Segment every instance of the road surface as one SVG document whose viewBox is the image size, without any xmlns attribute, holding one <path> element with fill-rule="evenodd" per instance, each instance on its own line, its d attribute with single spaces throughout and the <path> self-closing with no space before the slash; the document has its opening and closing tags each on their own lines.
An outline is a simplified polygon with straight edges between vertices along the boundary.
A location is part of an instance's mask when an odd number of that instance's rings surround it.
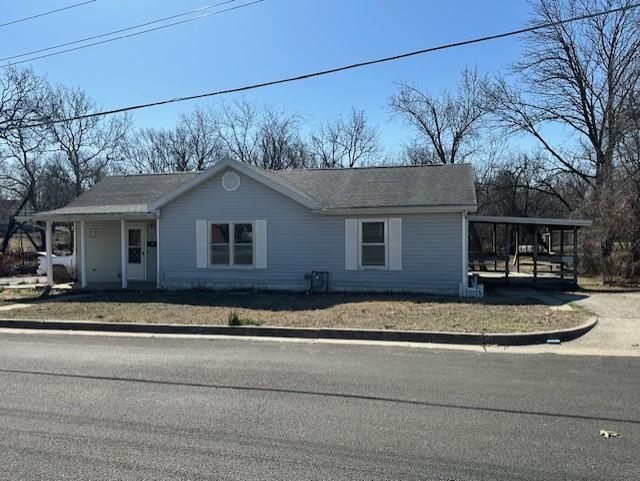
<svg viewBox="0 0 640 481">
<path fill-rule="evenodd" d="M 640 471 L 640 358 L 534 355 L 306 343 L 32 334 L 7 334 L 0 332 L 0 480 L 129 480 L 190 479 L 391 480 L 638 480 Z M 599 437 L 600 428 L 620 432 L 624 437 L 609 440 Z"/>
</svg>

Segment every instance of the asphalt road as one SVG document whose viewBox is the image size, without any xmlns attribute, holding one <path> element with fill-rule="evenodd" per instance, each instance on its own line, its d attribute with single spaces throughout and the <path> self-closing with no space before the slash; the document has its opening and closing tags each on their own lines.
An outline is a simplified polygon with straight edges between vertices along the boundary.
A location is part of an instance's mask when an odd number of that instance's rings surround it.
<svg viewBox="0 0 640 481">
<path fill-rule="evenodd" d="M 0 333 L 0 480 L 212 479 L 371 480 L 385 479 L 470 480 L 637 480 L 640 476 L 640 358 L 503 354 L 389 347 L 265 342 Z M 624 437 L 606 440 L 598 435 L 601 428 L 619 431 Z"/>
</svg>

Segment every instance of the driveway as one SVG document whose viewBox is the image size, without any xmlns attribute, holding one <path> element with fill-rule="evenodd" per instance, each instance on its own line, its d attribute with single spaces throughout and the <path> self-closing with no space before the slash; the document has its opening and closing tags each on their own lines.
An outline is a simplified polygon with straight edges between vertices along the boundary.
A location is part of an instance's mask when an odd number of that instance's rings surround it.
<svg viewBox="0 0 640 481">
<path fill-rule="evenodd" d="M 598 318 L 598 325 L 590 332 L 571 343 L 577 348 L 582 348 L 597 351 L 617 351 L 626 355 L 633 355 L 640 356 L 640 292 L 627 291 L 614 293 L 590 293 L 583 299 L 575 301 L 575 305 L 582 307 L 594 313 Z"/>
<path fill-rule="evenodd" d="M 498 295 L 505 295 L 515 297 L 535 298 L 555 309 L 567 309 L 573 306 L 585 309 L 598 318 L 598 324 L 587 334 L 566 344 L 558 345 L 525 346 L 504 348 L 494 347 L 487 350 L 532 353 L 548 353 L 576 355 L 636 356 L 640 356 L 640 291 L 600 292 L 583 291 L 574 293 L 566 292 L 557 292 L 528 289 L 505 289 L 498 290 Z"/>
</svg>

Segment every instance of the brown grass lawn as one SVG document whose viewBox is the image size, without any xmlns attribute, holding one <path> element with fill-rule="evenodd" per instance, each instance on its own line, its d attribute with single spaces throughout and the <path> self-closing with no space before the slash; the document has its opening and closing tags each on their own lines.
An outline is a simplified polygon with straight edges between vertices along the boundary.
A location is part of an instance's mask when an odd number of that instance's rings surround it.
<svg viewBox="0 0 640 481">
<path fill-rule="evenodd" d="M 66 299 L 62 296 L 35 300 L 30 308 L 0 312 L 0 317 L 11 318 L 94 320 L 118 322 L 145 322 L 226 325 L 232 311 L 245 323 L 272 326 L 321 327 L 424 330 L 473 332 L 517 332 L 547 330 L 575 326 L 585 321 L 587 314 L 580 311 L 557 311 L 539 303 L 495 297 L 488 297 L 482 300 L 466 300 L 418 295 L 337 294 L 315 295 L 272 293 L 221 293 L 194 290 L 171 292 L 104 292 Z"/>
<path fill-rule="evenodd" d="M 15 303 L 21 303 L 25 302 L 33 301 L 37 299 L 42 295 L 42 291 L 38 291 L 33 289 L 5 289 L 0 291 L 0 306 Z"/>
</svg>

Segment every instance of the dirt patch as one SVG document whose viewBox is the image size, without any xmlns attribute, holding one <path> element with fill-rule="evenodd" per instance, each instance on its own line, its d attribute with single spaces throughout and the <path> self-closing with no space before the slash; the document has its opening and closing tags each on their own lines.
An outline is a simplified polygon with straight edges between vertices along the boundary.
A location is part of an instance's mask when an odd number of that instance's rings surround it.
<svg viewBox="0 0 640 481">
<path fill-rule="evenodd" d="M 118 322 L 140 322 L 227 325 L 232 312 L 241 319 L 255 324 L 274 326 L 391 329 L 472 332 L 525 332 L 573 327 L 585 321 L 587 314 L 581 311 L 557 311 L 535 300 L 490 297 L 482 300 L 467 300 L 419 295 L 343 294 L 310 295 L 275 293 L 219 293 L 208 291 L 151 292 L 106 292 L 50 302 L 45 298 L 33 301 L 33 306 L 22 310 L 3 314 L 4 317 L 14 317 L 40 319 L 95 320 Z"/>
</svg>

